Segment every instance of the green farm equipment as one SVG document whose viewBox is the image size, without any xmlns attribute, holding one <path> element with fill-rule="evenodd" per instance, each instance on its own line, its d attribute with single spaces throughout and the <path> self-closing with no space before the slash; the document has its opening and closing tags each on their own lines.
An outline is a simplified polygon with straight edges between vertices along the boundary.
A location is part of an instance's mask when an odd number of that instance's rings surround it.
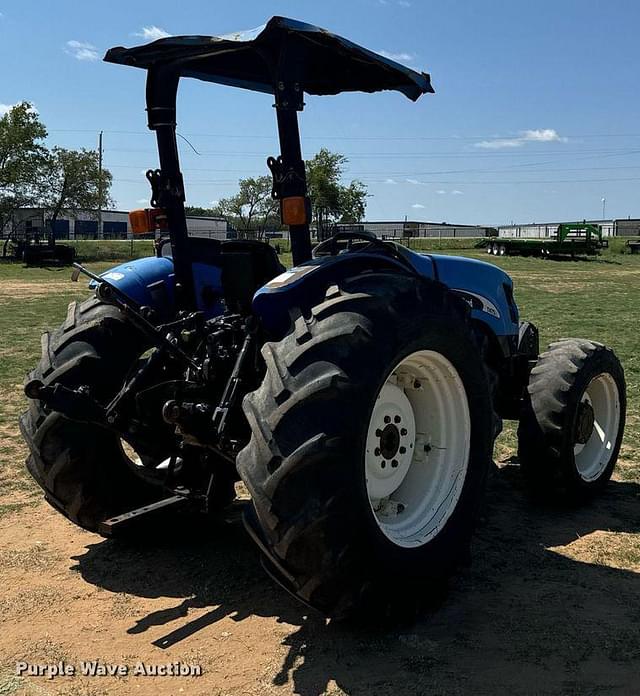
<svg viewBox="0 0 640 696">
<path fill-rule="evenodd" d="M 567 255 L 573 257 L 581 255 L 597 255 L 602 248 L 608 247 L 608 240 L 603 237 L 601 226 L 584 222 L 578 223 L 561 223 L 552 236 L 541 238 L 501 238 L 493 239 L 487 246 L 487 253 L 497 256 L 512 255 L 550 257 L 548 256 Z"/>
</svg>

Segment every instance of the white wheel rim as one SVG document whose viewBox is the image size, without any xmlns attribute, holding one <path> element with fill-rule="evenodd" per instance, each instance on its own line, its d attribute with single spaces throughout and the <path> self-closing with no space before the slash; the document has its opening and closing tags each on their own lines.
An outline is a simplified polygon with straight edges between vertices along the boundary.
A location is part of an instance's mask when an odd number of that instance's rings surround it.
<svg viewBox="0 0 640 696">
<path fill-rule="evenodd" d="M 576 442 L 574 446 L 574 460 L 578 474 L 586 482 L 593 481 L 599 478 L 607 468 L 611 461 L 618 435 L 620 423 L 620 399 L 618 387 L 612 375 L 604 372 L 591 379 L 582 397 L 581 402 L 589 405 L 593 411 L 594 422 L 592 431 L 585 443 Z"/>
<path fill-rule="evenodd" d="M 471 431 L 468 401 L 462 380 L 452 363 L 438 352 L 424 350 L 410 354 L 394 368 L 377 396 L 367 432 L 365 466 L 367 492 L 376 523 L 388 539 L 400 547 L 421 547 L 439 534 L 457 506 L 465 482 L 469 458 Z"/>
</svg>

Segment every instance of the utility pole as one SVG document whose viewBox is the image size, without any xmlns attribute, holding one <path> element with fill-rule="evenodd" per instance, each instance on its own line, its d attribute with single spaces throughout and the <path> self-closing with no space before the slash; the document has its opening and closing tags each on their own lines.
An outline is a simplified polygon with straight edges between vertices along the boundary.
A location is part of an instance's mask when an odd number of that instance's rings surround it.
<svg viewBox="0 0 640 696">
<path fill-rule="evenodd" d="M 102 239 L 104 236 L 102 222 L 102 212 L 103 196 L 102 183 L 103 161 L 103 131 L 100 131 L 99 135 L 98 144 L 99 166 L 98 193 L 98 238 Z"/>
<path fill-rule="evenodd" d="M 606 199 L 604 196 L 601 200 L 602 204 L 602 217 L 603 221 L 605 219 L 606 203 Z"/>
</svg>

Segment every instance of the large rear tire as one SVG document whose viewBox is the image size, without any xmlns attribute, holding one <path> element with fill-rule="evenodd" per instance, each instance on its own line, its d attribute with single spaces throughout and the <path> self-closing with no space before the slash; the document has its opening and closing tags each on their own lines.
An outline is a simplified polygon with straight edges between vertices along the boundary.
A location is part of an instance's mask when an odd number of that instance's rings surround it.
<svg viewBox="0 0 640 696">
<path fill-rule="evenodd" d="M 539 496 L 554 497 L 560 495 L 572 501 L 579 501 L 600 492 L 610 479 L 616 463 L 624 431 L 626 408 L 626 388 L 622 366 L 613 351 L 600 343 L 583 339 L 565 339 L 550 345 L 548 350 L 540 356 L 531 373 L 523 410 L 518 429 L 518 453 L 523 473 L 532 491 Z"/>
<path fill-rule="evenodd" d="M 285 339 L 263 346 L 266 374 L 261 387 L 245 398 L 244 409 L 252 430 L 251 443 L 238 455 L 238 470 L 252 496 L 253 510 L 247 517 L 248 529 L 263 551 L 266 568 L 295 596 L 329 616 L 343 618 L 356 613 L 374 619 L 405 617 L 432 600 L 467 552 L 490 460 L 493 441 L 493 417 L 486 375 L 468 320 L 468 307 L 442 286 L 392 274 L 370 274 L 328 288 L 326 298 L 306 316 L 299 314 Z"/>
<path fill-rule="evenodd" d="M 20 429 L 31 451 L 25 463 L 32 476 L 43 489 L 47 500 L 73 522 L 90 531 L 97 531 L 102 520 L 162 498 L 162 489 L 137 474 L 117 435 L 98 426 L 69 420 L 57 412 L 48 411 L 39 400 L 30 400 L 29 409 L 20 417 Z M 117 309 L 92 298 L 80 304 L 72 302 L 69 306 L 66 320 L 57 330 L 42 335 L 42 358 L 27 380 L 38 379 L 46 385 L 61 384 L 71 389 L 89 384 L 93 398 L 106 404 L 117 392 L 135 361 L 147 347 L 139 331 L 132 326 Z"/>
</svg>

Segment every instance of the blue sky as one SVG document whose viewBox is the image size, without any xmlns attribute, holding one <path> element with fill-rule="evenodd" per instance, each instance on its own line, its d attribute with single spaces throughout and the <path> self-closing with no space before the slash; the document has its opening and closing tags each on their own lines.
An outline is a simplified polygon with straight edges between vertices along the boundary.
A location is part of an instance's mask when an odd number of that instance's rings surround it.
<svg viewBox="0 0 640 696">
<path fill-rule="evenodd" d="M 347 178 L 359 178 L 369 186 L 368 219 L 408 219 L 489 224 L 600 217 L 604 196 L 607 216 L 640 217 L 640 93 L 638 89 L 640 5 L 637 1 L 541 0 L 537 2 L 485 0 L 420 0 L 226 1 L 84 2 L 0 1 L 1 63 L 0 104 L 9 105 L 25 99 L 33 102 L 48 128 L 50 143 L 71 147 L 96 147 L 98 131 L 104 130 L 105 164 L 114 174 L 113 194 L 119 208 L 139 207 L 149 196 L 142 171 L 157 164 L 153 135 L 145 127 L 143 71 L 100 62 L 105 49 L 114 45 L 135 45 L 161 34 L 222 34 L 258 26 L 276 13 L 323 26 L 356 42 L 431 73 L 436 93 L 412 103 L 399 93 L 347 94 L 331 97 L 309 97 L 301 122 L 305 157 L 325 146 L 351 158 Z M 181 145 L 189 204 L 204 205 L 233 193 L 239 176 L 267 173 L 265 157 L 278 152 L 270 96 L 183 80 L 179 105 L 179 128 L 201 154 Z"/>
</svg>

